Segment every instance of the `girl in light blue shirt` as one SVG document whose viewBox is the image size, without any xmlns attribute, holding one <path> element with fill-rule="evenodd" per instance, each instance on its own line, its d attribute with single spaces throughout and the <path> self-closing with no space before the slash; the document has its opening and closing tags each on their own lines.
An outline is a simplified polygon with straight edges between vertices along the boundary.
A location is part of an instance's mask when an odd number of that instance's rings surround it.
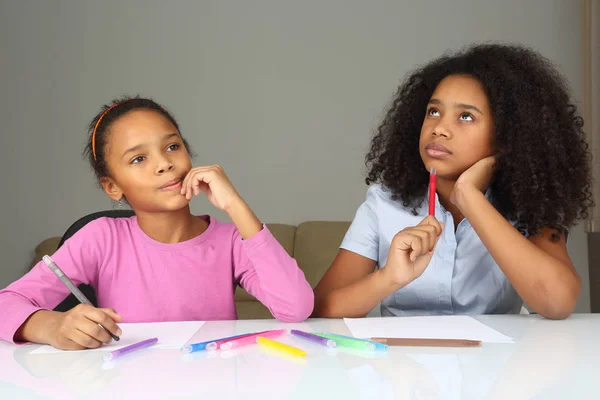
<svg viewBox="0 0 600 400">
<path fill-rule="evenodd" d="M 366 160 L 368 169 L 366 201 L 360 206 L 332 265 L 316 288 L 315 317 L 362 317 L 379 304 L 383 316 L 518 313 L 525 302 L 532 311 L 553 319 L 565 318 L 571 314 L 580 294 L 581 282 L 566 249 L 567 230 L 586 216 L 591 200 L 589 155 L 582 128 L 583 122 L 570 98 L 566 83 L 550 62 L 532 50 L 520 46 L 487 44 L 475 46 L 453 55 L 446 55 L 413 72 L 399 88 L 391 106 L 372 141 Z M 437 170 L 437 188 L 434 217 L 428 215 L 427 189 L 430 168 Z"/>
</svg>

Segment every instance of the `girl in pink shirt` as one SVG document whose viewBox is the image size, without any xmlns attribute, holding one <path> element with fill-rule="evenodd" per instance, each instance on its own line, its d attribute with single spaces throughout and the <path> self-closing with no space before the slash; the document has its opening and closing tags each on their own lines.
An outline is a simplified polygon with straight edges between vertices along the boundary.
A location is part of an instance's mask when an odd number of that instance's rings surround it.
<svg viewBox="0 0 600 400">
<path fill-rule="evenodd" d="M 29 273 L 0 292 L 0 310 L 6 310 L 0 321 L 0 339 L 16 342 L 25 341 L 48 344 L 61 349 L 97 348 L 112 339 L 98 324 L 118 336 L 122 333 L 117 323 L 189 320 L 223 320 L 236 318 L 234 291 L 238 284 L 263 303 L 278 320 L 295 323 L 306 319 L 313 310 L 313 292 L 294 259 L 290 257 L 239 195 L 220 166 L 192 167 L 189 148 L 173 116 L 153 100 L 136 97 L 122 99 L 105 106 L 90 124 L 86 154 L 105 193 L 115 201 L 128 203 L 137 215 L 130 218 L 101 218 L 88 223 L 57 250 L 52 257 L 74 284 L 90 284 L 96 292 L 99 308 L 81 304 L 64 313 L 52 311 L 70 292 L 43 263 L 36 265 Z M 233 223 L 222 223 L 211 217 L 191 215 L 189 201 L 201 193 L 214 205 L 228 214 Z"/>
</svg>

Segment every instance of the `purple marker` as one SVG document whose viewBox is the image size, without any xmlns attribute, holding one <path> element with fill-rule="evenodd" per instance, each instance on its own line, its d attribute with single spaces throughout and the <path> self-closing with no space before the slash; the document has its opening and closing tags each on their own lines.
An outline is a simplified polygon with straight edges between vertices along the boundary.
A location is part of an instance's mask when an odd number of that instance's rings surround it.
<svg viewBox="0 0 600 400">
<path fill-rule="evenodd" d="M 153 339 L 148 339 L 122 348 L 111 352 L 104 355 L 103 358 L 104 361 L 111 361 L 122 356 L 134 351 L 148 347 L 153 345 L 158 342 L 158 338 L 151 338 Z"/>
<path fill-rule="evenodd" d="M 296 336 L 298 336 L 314 342 L 325 346 L 329 348 L 333 348 L 337 347 L 337 343 L 334 340 L 315 335 L 303 331 L 297 330 L 291 330 L 290 333 Z"/>
</svg>

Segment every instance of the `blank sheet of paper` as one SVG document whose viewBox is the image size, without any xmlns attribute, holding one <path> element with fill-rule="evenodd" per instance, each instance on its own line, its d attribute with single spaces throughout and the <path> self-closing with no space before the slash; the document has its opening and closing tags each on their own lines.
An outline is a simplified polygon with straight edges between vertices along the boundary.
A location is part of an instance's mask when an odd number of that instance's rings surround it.
<svg viewBox="0 0 600 400">
<path fill-rule="evenodd" d="M 180 348 L 201 328 L 204 323 L 203 321 L 185 321 L 183 322 L 167 322 L 145 323 L 124 323 L 118 324 L 122 331 L 121 340 L 117 342 L 113 341 L 109 344 L 96 349 L 80 350 L 85 352 L 94 351 L 101 351 L 106 352 L 113 351 L 138 342 L 144 340 L 157 337 L 159 342 L 151 348 Z M 31 354 L 47 354 L 63 352 L 49 345 L 44 345 L 31 352 Z"/>
<path fill-rule="evenodd" d="M 459 339 L 476 340 L 491 343 L 513 343 L 513 339 L 468 316 L 420 316 L 418 317 L 391 317 L 369 318 L 345 318 L 344 321 L 354 337 L 361 338 L 381 337 L 388 338 L 420 338 L 443 339 Z"/>
</svg>

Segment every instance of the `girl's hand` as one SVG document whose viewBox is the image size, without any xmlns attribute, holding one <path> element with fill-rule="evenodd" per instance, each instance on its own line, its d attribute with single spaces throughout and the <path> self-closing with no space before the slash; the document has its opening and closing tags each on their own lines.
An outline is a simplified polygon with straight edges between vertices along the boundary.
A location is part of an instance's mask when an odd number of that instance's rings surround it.
<svg viewBox="0 0 600 400">
<path fill-rule="evenodd" d="M 112 309 L 106 308 L 96 308 L 92 306 L 84 304 L 80 304 L 66 312 L 59 312 L 53 313 L 53 323 L 51 328 L 48 333 L 48 338 L 47 343 L 56 348 L 66 350 L 79 350 L 89 348 L 97 348 L 112 341 L 111 336 L 97 324 L 100 324 L 115 335 L 119 337 L 122 333 L 116 322 L 120 322 L 123 318 Z"/>
<path fill-rule="evenodd" d="M 422 275 L 429 263 L 438 240 L 443 230 L 444 226 L 432 216 L 428 216 L 416 226 L 406 228 L 395 235 L 391 243 L 388 258 L 384 269 L 392 283 L 403 287 Z"/>
<path fill-rule="evenodd" d="M 456 182 L 450 197 L 451 202 L 456 205 L 458 201 L 458 196 L 460 191 L 466 188 L 475 188 L 481 192 L 485 192 L 490 186 L 493 176 L 496 164 L 496 156 L 491 156 L 480 160 L 474 164 L 464 172 L 460 176 Z"/>
<path fill-rule="evenodd" d="M 192 168 L 183 181 L 181 190 L 181 194 L 185 196 L 189 200 L 195 195 L 199 195 L 202 191 L 211 203 L 220 210 L 227 211 L 235 204 L 242 200 L 225 173 L 221 166 L 216 165 Z"/>
</svg>

